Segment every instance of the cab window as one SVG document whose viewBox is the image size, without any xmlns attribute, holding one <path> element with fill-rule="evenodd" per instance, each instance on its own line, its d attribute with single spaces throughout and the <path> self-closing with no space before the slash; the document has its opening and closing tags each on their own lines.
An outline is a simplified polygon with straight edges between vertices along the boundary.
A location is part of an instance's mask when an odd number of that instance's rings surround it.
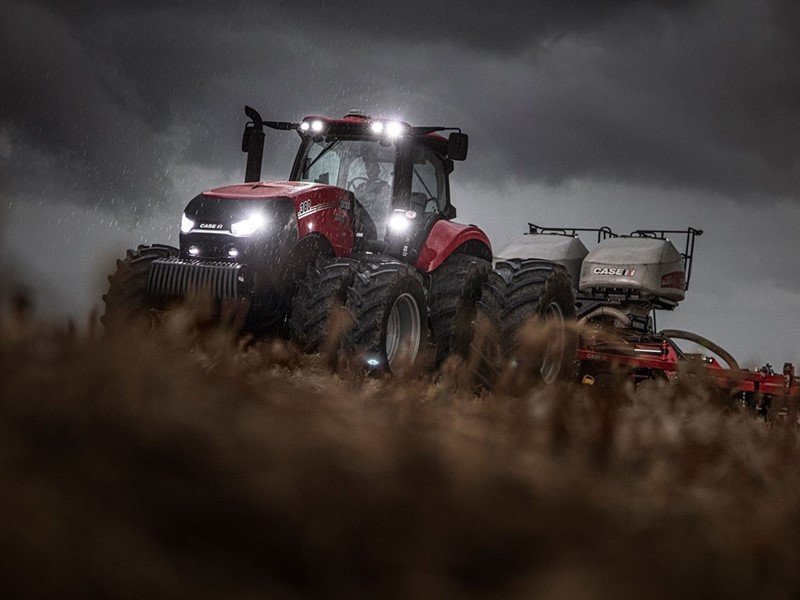
<svg viewBox="0 0 800 600">
<path fill-rule="evenodd" d="M 419 212 L 442 212 L 447 204 L 446 181 L 443 162 L 431 149 L 423 147 L 415 155 L 413 165 L 411 193 L 411 207 Z"/>
<path fill-rule="evenodd" d="M 395 145 L 380 143 L 377 139 L 341 138 L 331 136 L 311 141 L 308 145 L 298 180 L 337 186 L 352 192 L 357 202 L 357 208 L 365 211 L 378 236 L 382 237 L 392 209 L 392 194 L 394 182 L 394 168 L 397 149 Z"/>
<path fill-rule="evenodd" d="M 341 160 L 339 154 L 331 144 L 314 143 L 310 148 L 305 163 L 305 168 L 300 180 L 331 185 L 337 185 Z"/>
</svg>

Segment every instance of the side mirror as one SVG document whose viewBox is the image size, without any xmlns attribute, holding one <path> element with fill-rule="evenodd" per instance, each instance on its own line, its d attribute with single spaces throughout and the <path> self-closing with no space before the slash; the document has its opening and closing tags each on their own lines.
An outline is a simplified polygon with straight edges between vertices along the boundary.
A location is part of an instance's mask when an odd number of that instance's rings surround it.
<svg viewBox="0 0 800 600">
<path fill-rule="evenodd" d="M 465 160 L 467 156 L 468 146 L 468 135 L 463 133 L 455 132 L 451 132 L 448 138 L 447 149 L 447 157 L 452 160 Z"/>
<path fill-rule="evenodd" d="M 443 216 L 447 219 L 453 219 L 457 217 L 457 212 L 455 206 L 448 204 L 445 208 L 443 212 Z"/>
</svg>

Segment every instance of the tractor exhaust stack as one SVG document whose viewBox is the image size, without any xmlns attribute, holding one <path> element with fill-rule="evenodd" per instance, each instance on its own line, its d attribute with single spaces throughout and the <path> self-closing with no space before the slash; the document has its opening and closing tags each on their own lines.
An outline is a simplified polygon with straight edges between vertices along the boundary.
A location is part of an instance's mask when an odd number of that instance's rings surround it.
<svg viewBox="0 0 800 600">
<path fill-rule="evenodd" d="M 244 182 L 258 182 L 261 178 L 262 161 L 265 135 L 263 129 L 264 124 L 260 114 L 256 110 L 249 106 L 245 106 L 246 116 L 252 120 L 245 125 L 242 140 L 242 151 L 247 153 L 247 158 L 245 178 Z"/>
</svg>

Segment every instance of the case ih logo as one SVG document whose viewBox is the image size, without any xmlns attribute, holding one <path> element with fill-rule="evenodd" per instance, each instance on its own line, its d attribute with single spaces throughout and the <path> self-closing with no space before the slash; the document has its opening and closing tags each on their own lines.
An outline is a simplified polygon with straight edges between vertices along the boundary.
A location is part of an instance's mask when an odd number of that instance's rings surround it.
<svg viewBox="0 0 800 600">
<path fill-rule="evenodd" d="M 634 276 L 636 271 L 635 269 L 631 269 L 612 267 L 597 267 L 593 269 L 593 274 L 597 275 L 601 275 L 620 276 L 630 277 Z"/>
<path fill-rule="evenodd" d="M 217 223 L 201 223 L 199 226 L 200 229 L 207 229 L 218 230 L 223 228 L 223 224 Z"/>
</svg>

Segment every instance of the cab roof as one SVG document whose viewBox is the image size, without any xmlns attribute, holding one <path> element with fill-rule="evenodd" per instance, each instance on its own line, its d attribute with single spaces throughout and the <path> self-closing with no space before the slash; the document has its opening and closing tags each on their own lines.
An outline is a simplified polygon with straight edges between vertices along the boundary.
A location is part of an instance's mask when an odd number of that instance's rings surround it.
<svg viewBox="0 0 800 600">
<path fill-rule="evenodd" d="M 421 137 L 437 145 L 446 145 L 448 139 L 436 132 L 451 129 L 460 131 L 460 128 L 448 127 L 425 127 L 413 126 L 405 121 L 371 116 L 359 112 L 353 111 L 341 118 L 335 118 L 322 115 L 308 115 L 303 118 L 300 131 L 314 133 L 310 130 L 316 121 L 322 123 L 323 129 L 317 132 L 322 135 L 327 133 L 334 134 L 351 134 L 355 135 L 362 134 L 380 136 L 371 129 L 373 123 L 379 123 L 386 128 L 390 123 L 400 127 L 403 134 Z M 308 124 L 307 131 L 301 128 Z"/>
</svg>

